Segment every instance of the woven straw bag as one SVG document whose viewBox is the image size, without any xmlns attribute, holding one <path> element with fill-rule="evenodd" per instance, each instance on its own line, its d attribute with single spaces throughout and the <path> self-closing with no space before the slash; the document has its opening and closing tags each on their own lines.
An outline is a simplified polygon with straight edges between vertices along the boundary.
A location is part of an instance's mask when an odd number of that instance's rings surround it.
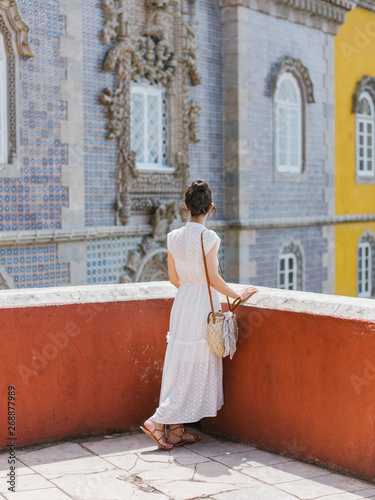
<svg viewBox="0 0 375 500">
<path fill-rule="evenodd" d="M 207 321 L 208 325 L 207 328 L 207 341 L 210 348 L 215 354 L 223 358 L 225 353 L 224 330 L 225 315 L 228 313 L 224 313 L 220 310 L 215 312 L 214 310 L 207 265 L 204 249 L 203 240 L 203 234 L 205 231 L 204 229 L 201 234 L 201 241 L 204 264 L 211 306 L 211 311 L 208 316 Z M 239 331 L 238 326 L 237 318 L 234 312 L 235 308 L 242 302 L 242 298 L 237 298 L 231 306 L 227 295 L 227 300 L 229 311 L 233 313 L 231 318 L 228 319 L 233 322 L 234 335 L 237 344 Z M 224 280 L 220 261 L 218 257 L 221 274 Z"/>
</svg>

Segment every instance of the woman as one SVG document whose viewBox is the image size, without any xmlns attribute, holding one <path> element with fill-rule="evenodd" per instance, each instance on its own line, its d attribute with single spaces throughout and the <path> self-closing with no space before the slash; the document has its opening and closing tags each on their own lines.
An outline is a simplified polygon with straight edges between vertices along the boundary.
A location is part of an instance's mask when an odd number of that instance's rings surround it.
<svg viewBox="0 0 375 500">
<path fill-rule="evenodd" d="M 215 310 L 220 309 L 219 292 L 234 299 L 241 297 L 243 301 L 258 290 L 252 286 L 246 286 L 238 293 L 228 286 L 218 273 L 218 263 L 217 256 L 220 239 L 214 231 L 204 228 L 209 212 L 216 213 L 211 190 L 204 180 L 195 180 L 185 193 L 185 208 L 192 219 L 185 226 L 169 233 L 167 237 L 169 279 L 178 289 L 171 311 L 170 328 L 167 337 L 168 344 L 165 357 L 159 406 L 154 414 L 140 427 L 162 447 L 168 450 L 188 442 L 197 442 L 200 437 L 185 432 L 182 422 L 186 423 L 199 421 L 202 417 L 215 416 L 223 404 L 222 371 L 222 359 L 211 351 L 206 341 L 207 317 L 211 309 L 204 267 L 201 243 L 201 232 L 205 231 L 203 235 L 204 246 L 214 305 Z M 165 436 L 164 429 L 166 425 L 170 426 L 169 436 Z"/>
</svg>

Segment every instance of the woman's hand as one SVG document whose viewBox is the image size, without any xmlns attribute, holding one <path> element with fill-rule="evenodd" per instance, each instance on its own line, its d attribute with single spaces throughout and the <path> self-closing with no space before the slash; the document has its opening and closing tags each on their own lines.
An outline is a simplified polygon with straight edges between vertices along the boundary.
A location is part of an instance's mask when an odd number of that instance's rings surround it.
<svg viewBox="0 0 375 500">
<path fill-rule="evenodd" d="M 255 293 L 259 291 L 255 286 L 249 285 L 241 289 L 241 290 L 239 293 L 239 294 L 244 302 L 247 298 L 248 298 Z"/>
</svg>

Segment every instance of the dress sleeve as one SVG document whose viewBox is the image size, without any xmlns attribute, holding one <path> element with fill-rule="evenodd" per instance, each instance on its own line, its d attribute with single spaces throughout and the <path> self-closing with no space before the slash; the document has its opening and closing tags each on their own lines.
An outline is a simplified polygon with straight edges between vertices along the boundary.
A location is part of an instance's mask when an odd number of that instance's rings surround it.
<svg viewBox="0 0 375 500">
<path fill-rule="evenodd" d="M 221 240 L 215 232 L 211 230 L 204 232 L 203 237 L 205 253 L 205 256 L 212 249 L 215 244 L 216 244 L 216 250 L 218 251 L 220 244 Z"/>
<path fill-rule="evenodd" d="M 171 232 L 167 234 L 167 248 L 170 253 L 173 254 L 173 241 L 174 231 L 171 231 Z"/>
</svg>

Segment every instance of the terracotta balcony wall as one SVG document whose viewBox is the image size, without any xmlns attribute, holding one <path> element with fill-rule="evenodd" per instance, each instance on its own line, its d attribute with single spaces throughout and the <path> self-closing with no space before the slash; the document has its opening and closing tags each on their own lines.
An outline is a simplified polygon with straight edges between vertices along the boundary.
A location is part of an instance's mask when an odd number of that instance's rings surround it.
<svg viewBox="0 0 375 500">
<path fill-rule="evenodd" d="M 204 419 L 201 424 L 204 431 L 244 441 L 265 449 L 329 467 L 365 479 L 375 481 L 375 301 L 261 288 L 260 292 L 236 310 L 242 330 L 234 360 L 224 359 L 224 384 L 225 404 L 215 419 Z M 8 386 L 16 389 L 16 442 L 19 447 L 86 436 L 134 430 L 157 407 L 169 319 L 175 288 L 166 282 L 74 287 L 54 289 L 10 290 L 0 292 L 1 353 L 0 378 L 2 403 L 0 407 L 0 448 L 5 449 L 10 437 L 7 422 Z"/>
</svg>

